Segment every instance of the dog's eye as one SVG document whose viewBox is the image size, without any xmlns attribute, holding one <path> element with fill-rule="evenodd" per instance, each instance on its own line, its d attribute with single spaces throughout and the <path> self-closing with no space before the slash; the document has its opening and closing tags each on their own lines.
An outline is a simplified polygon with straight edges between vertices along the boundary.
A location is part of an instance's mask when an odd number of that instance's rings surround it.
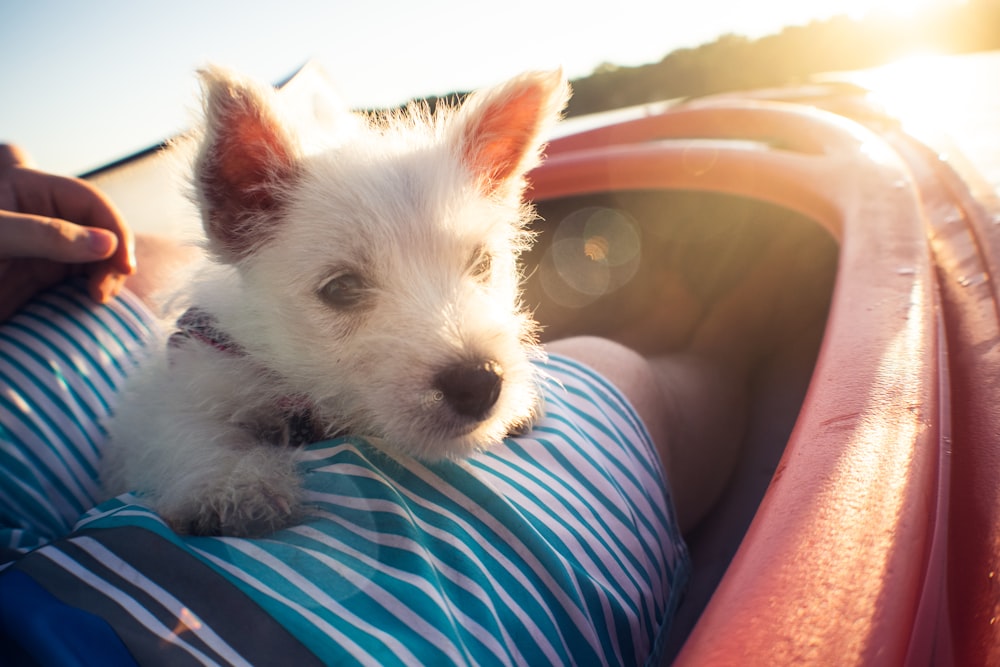
<svg viewBox="0 0 1000 667">
<path fill-rule="evenodd" d="M 319 297 L 329 305 L 337 309 L 349 310 L 364 305 L 369 291 L 368 286 L 362 277 L 353 273 L 343 273 L 335 276 L 326 282 L 318 291 Z"/>
<path fill-rule="evenodd" d="M 470 265 L 470 272 L 473 277 L 483 282 L 488 281 L 492 273 L 493 261 L 492 254 L 483 248 L 478 248 L 471 258 Z"/>
</svg>

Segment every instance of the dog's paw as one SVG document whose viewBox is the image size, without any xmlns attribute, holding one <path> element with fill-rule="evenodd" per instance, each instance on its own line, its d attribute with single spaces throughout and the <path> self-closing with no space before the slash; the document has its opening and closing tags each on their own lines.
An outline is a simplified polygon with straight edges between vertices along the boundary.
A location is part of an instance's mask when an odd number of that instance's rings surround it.
<svg viewBox="0 0 1000 667">
<path fill-rule="evenodd" d="M 177 532 L 205 536 L 261 537 L 292 524 L 301 516 L 302 492 L 300 480 L 292 465 L 283 461 L 276 465 L 274 460 L 255 462 L 250 455 L 225 476 L 215 480 L 211 487 L 195 494 L 179 511 L 162 511 L 169 525 Z"/>
<path fill-rule="evenodd" d="M 253 538 L 265 536 L 294 523 L 300 514 L 298 494 L 291 494 L 271 488 L 257 488 L 252 491 L 248 490 L 242 497 L 238 495 L 221 503 L 216 503 L 192 516 L 179 521 L 167 521 L 176 532 L 202 536 L 223 536 Z"/>
<path fill-rule="evenodd" d="M 258 491 L 253 499 L 243 503 L 224 506 L 213 510 L 205 511 L 184 519 L 166 521 L 176 532 L 200 536 L 222 536 L 252 538 L 263 537 L 294 523 L 299 514 L 297 505 L 289 498 Z"/>
</svg>

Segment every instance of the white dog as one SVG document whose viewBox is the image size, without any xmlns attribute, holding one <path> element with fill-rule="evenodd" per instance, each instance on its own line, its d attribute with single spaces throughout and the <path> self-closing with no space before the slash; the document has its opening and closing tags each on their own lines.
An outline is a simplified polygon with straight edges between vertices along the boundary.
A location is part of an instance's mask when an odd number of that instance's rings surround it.
<svg viewBox="0 0 1000 667">
<path fill-rule="evenodd" d="M 214 266 L 197 277 L 191 290 L 191 303 L 159 362 L 151 362 L 124 393 L 113 422 L 104 480 L 109 491 L 138 490 L 177 530 L 199 534 L 260 535 L 290 523 L 301 510 L 300 480 L 296 474 L 297 445 L 344 433 L 372 436 L 400 454 L 432 460 L 465 456 L 501 440 L 509 431 L 529 425 L 539 404 L 538 381 L 531 359 L 540 355 L 533 320 L 521 309 L 517 257 L 530 240 L 525 227 L 533 213 L 522 199 L 526 172 L 538 162 L 542 137 L 564 107 L 570 89 L 560 73 L 530 73 L 472 96 L 459 108 L 430 112 L 417 104 L 400 113 L 353 117 L 336 144 L 314 153 L 304 150 L 272 90 L 215 68 L 204 71 L 205 124 L 194 166 L 194 185 Z"/>
</svg>

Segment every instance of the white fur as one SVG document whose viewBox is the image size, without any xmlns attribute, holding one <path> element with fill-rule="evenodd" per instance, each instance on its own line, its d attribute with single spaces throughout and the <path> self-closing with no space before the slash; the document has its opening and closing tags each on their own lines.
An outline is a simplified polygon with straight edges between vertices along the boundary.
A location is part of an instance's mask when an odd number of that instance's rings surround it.
<svg viewBox="0 0 1000 667">
<path fill-rule="evenodd" d="M 531 360 L 540 356 L 533 322 L 520 306 L 517 256 L 530 240 L 524 228 L 533 213 L 522 201 L 525 174 L 539 159 L 541 137 L 565 103 L 569 88 L 558 74 L 527 74 L 471 98 L 462 108 L 431 114 L 419 106 L 390 116 L 356 117 L 350 132 L 324 151 L 306 154 L 285 120 L 273 92 L 215 68 L 203 74 L 206 91 L 206 125 L 194 176 L 210 247 L 221 262 L 197 275 L 190 289 L 190 301 L 208 311 L 247 354 L 235 357 L 194 341 L 148 365 L 126 392 L 114 418 L 105 477 L 109 491 L 138 490 L 180 531 L 242 535 L 263 534 L 293 521 L 301 512 L 300 481 L 295 473 L 296 451 L 261 434 L 280 433 L 280 402 L 289 396 L 306 396 L 330 434 L 343 431 L 376 438 L 398 453 L 428 459 L 459 458 L 500 441 L 509 431 L 529 425 L 539 405 L 538 380 Z M 481 419 L 458 415 L 435 383 L 440 372 L 464 360 L 489 360 L 502 368 L 502 384 L 496 401 Z M 248 202 L 265 190 L 276 203 L 245 211 L 232 204 L 213 178 L 233 172 L 218 165 L 244 165 L 230 155 L 242 142 L 226 141 L 232 124 L 246 121 L 267 138 L 259 179 L 243 190 Z M 340 308 L 318 296 L 328 280 L 349 272 L 365 285 L 362 308 Z M 496 171 L 492 162 L 499 154 L 517 158 Z"/>
</svg>

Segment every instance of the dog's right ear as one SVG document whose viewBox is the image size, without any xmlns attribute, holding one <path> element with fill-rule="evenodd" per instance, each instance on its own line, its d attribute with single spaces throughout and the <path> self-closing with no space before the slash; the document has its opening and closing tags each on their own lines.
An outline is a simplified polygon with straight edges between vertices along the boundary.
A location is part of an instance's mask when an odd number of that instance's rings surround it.
<svg viewBox="0 0 1000 667">
<path fill-rule="evenodd" d="M 569 97 L 570 89 L 561 70 L 550 72 L 527 72 L 499 86 L 472 94 L 459 110 L 457 120 L 460 133 L 459 147 L 462 158 L 477 180 L 479 188 L 487 195 L 505 197 L 510 196 L 519 197 L 524 187 L 524 174 L 539 163 L 543 137 L 550 125 L 558 119 Z"/>
<path fill-rule="evenodd" d="M 248 256 L 272 236 L 278 210 L 282 203 L 282 194 L 297 176 L 298 147 L 279 119 L 274 104 L 272 90 L 241 78 L 220 68 L 212 67 L 199 71 L 204 92 L 205 132 L 195 167 L 195 184 L 202 207 L 203 224 L 212 250 L 220 260 L 232 263 Z"/>
</svg>

